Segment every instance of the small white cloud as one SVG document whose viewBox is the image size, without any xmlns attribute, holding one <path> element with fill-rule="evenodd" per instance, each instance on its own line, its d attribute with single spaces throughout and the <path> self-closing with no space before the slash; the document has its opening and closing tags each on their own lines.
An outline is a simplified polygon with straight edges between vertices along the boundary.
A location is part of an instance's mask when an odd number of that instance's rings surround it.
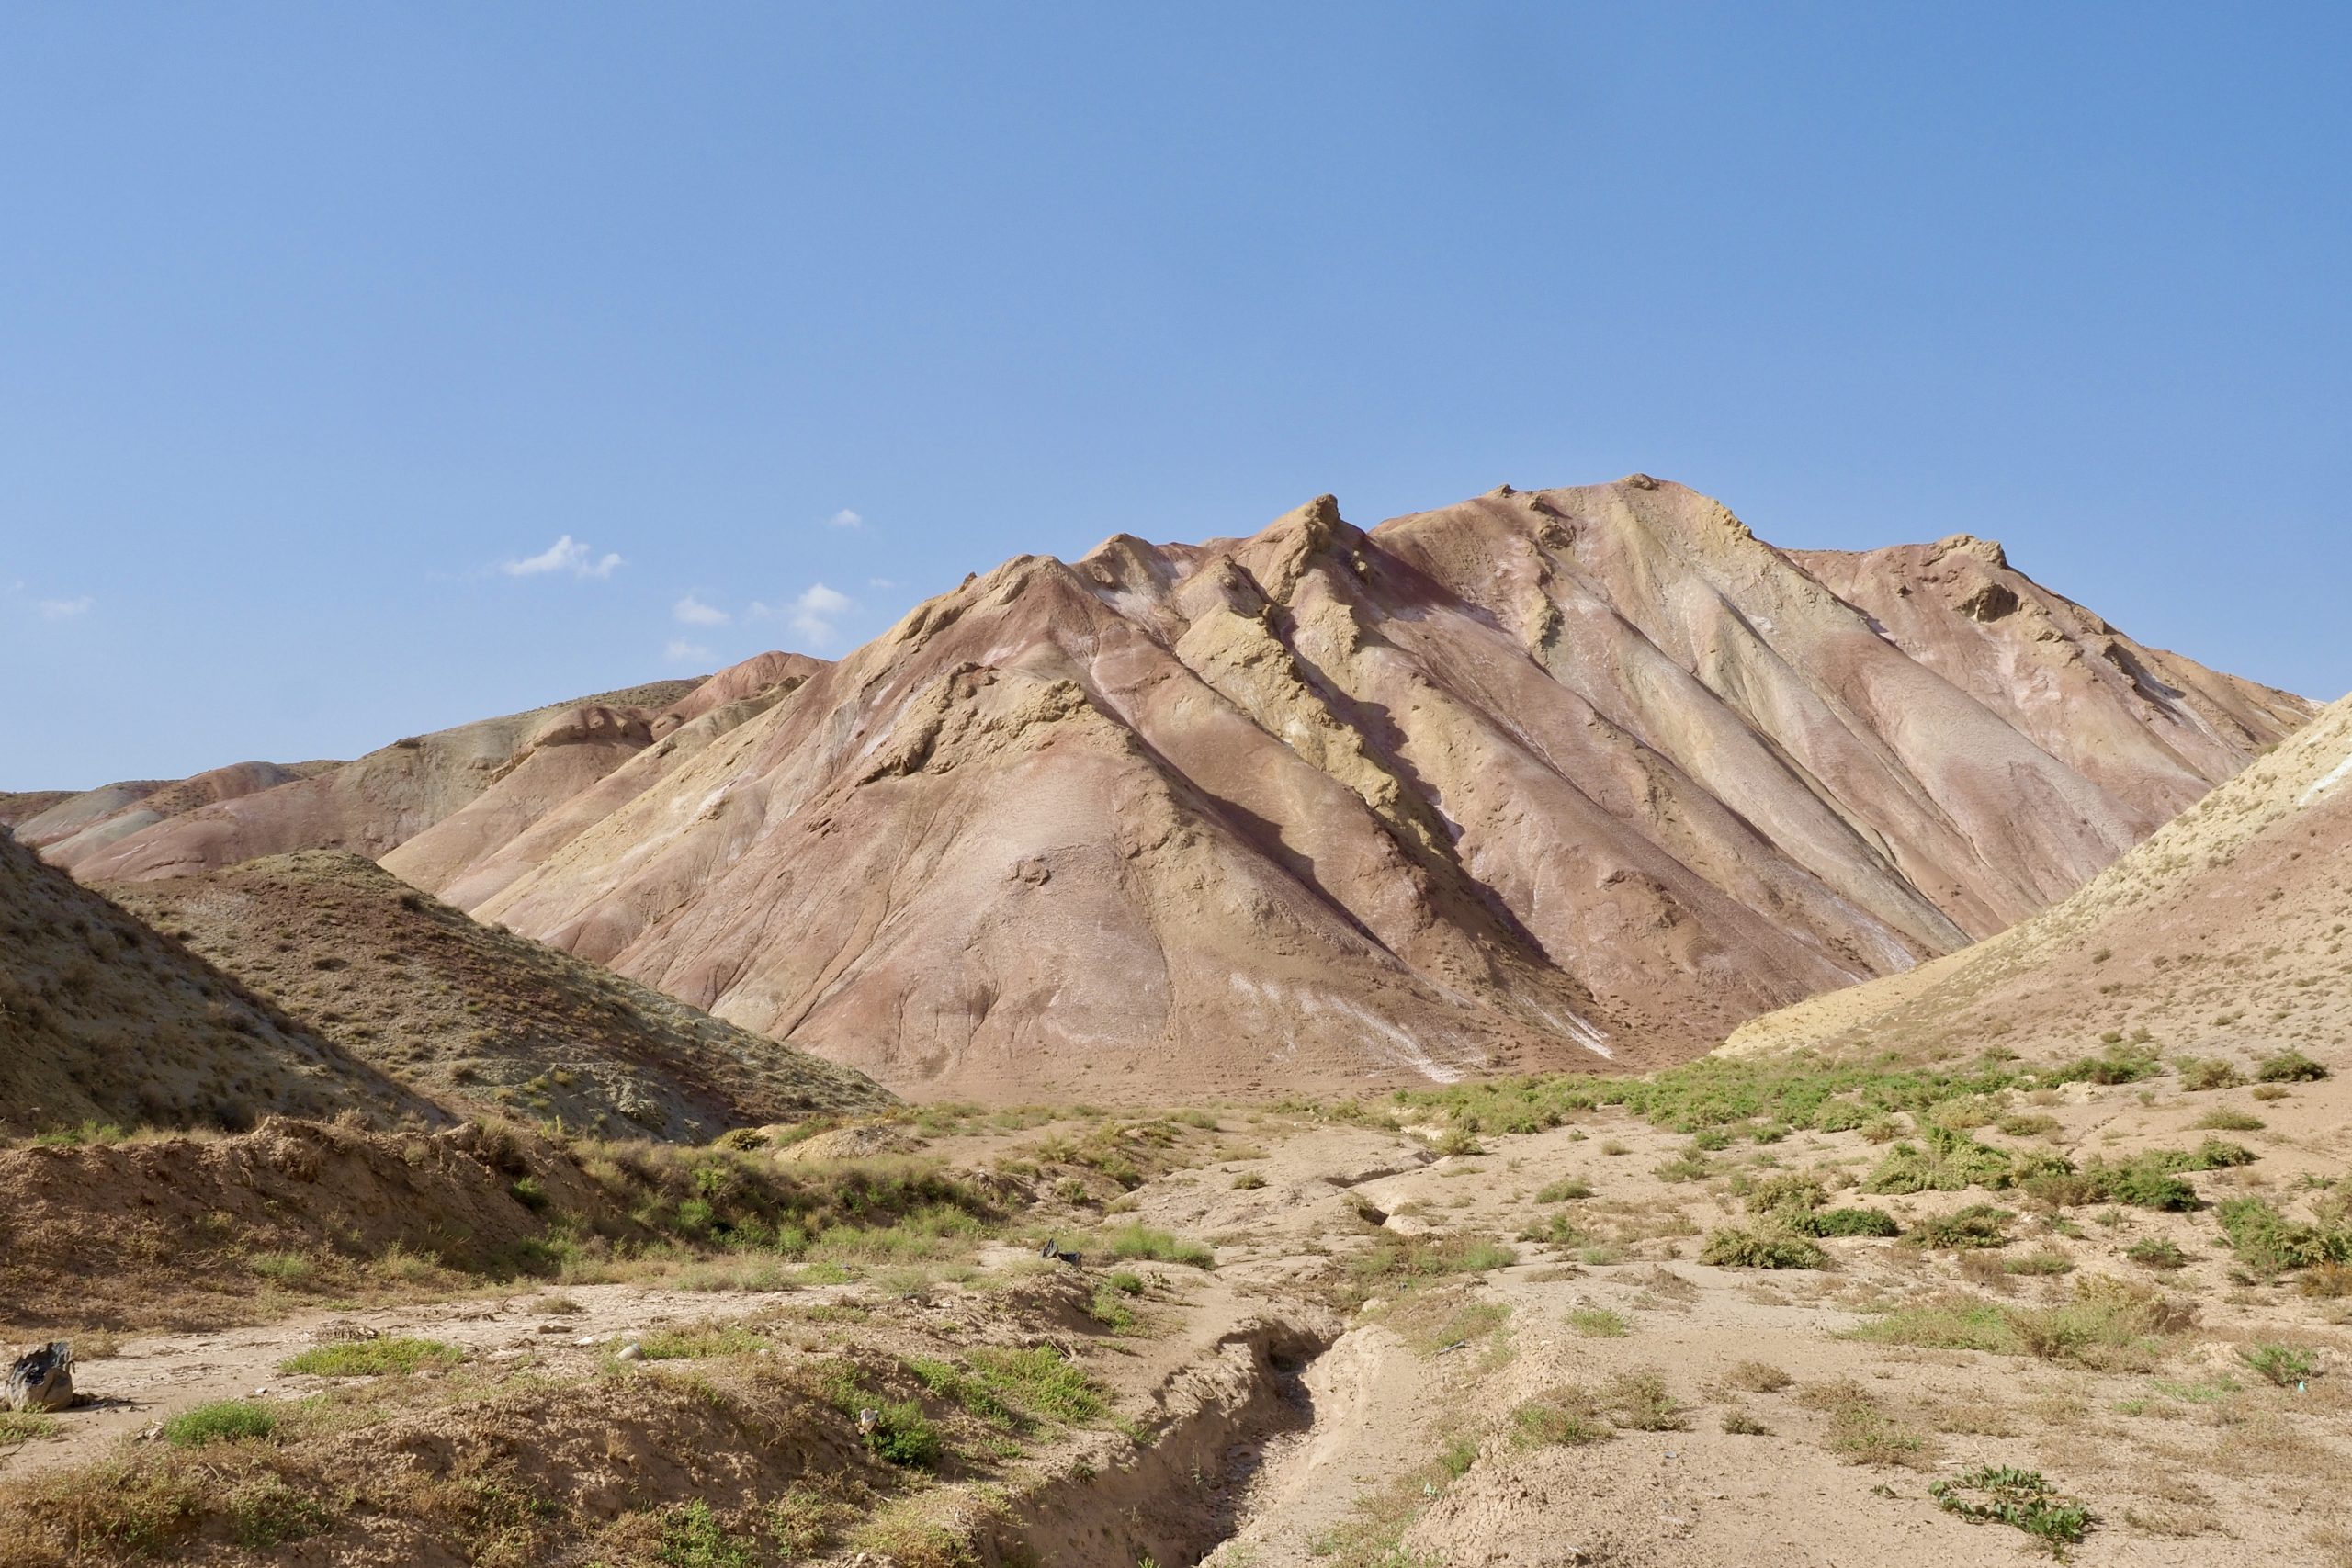
<svg viewBox="0 0 2352 1568">
<path fill-rule="evenodd" d="M 897 581 L 880 577 L 873 577 L 868 580 L 869 588 L 885 591 L 895 590 L 902 585 Z"/>
<path fill-rule="evenodd" d="M 40 601 L 36 606 L 38 614 L 44 619 L 57 621 L 78 617 L 94 607 L 95 599 L 87 594 L 70 599 L 47 599 Z"/>
<path fill-rule="evenodd" d="M 664 658 L 673 663 L 707 663 L 715 658 L 714 651 L 709 648 L 684 638 L 674 638 L 665 646 Z"/>
<path fill-rule="evenodd" d="M 727 611 L 702 602 L 690 592 L 673 606 L 673 615 L 680 623 L 692 626 L 713 626 L 729 625 L 733 617 Z"/>
<path fill-rule="evenodd" d="M 820 581 L 780 607 L 754 602 L 748 614 L 754 619 L 783 618 L 790 628 L 811 644 L 821 647 L 831 644 L 836 637 L 835 619 L 855 607 L 854 600 Z"/>
<path fill-rule="evenodd" d="M 527 577 L 567 570 L 578 578 L 607 579 L 625 563 L 621 556 L 609 552 L 598 558 L 590 546 L 565 534 L 544 552 L 536 556 L 503 562 L 499 570 L 511 577 Z"/>
<path fill-rule="evenodd" d="M 838 511 L 826 519 L 826 526 L 840 529 L 861 529 L 865 520 L 854 510 L 844 508 Z"/>
</svg>

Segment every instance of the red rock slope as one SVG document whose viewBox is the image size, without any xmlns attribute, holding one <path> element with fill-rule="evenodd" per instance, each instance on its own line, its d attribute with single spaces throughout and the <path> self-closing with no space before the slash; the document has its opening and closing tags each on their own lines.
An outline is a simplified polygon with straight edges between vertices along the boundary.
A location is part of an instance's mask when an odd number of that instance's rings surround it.
<svg viewBox="0 0 2352 1568">
<path fill-rule="evenodd" d="M 2157 825 L 2182 795 L 2225 777 L 2305 719 L 2310 705 L 2136 645 L 1967 544 L 1849 558 L 1779 552 L 1704 496 L 1638 476 L 1611 486 L 1487 497 L 1360 532 L 1324 497 L 1247 539 L 1158 547 L 1121 535 L 1076 563 L 1024 556 L 919 608 L 875 644 L 749 696 L 715 734 L 682 726 L 668 754 L 644 752 L 537 820 L 539 835 L 388 863 L 467 908 L 909 1089 L 995 1096 L 1254 1091 L 1688 1055 L 1759 1012 L 1962 947 L 2065 896 Z M 1960 552 L 2019 605 L 1991 610 Z"/>
</svg>

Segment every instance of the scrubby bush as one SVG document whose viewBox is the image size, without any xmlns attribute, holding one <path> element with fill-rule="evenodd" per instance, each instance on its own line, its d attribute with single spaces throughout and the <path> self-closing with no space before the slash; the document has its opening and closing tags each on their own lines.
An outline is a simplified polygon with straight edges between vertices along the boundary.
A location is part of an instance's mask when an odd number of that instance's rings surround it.
<svg viewBox="0 0 2352 1568">
<path fill-rule="evenodd" d="M 2012 1239 L 2007 1227 L 2014 1213 L 1985 1204 L 1973 1204 L 1953 1213 L 1918 1221 L 1903 1239 L 1904 1245 L 1924 1248 L 1951 1249 L 1993 1248 L 2007 1246 Z"/>
<path fill-rule="evenodd" d="M 1827 1255 L 1813 1240 L 1789 1230 L 1724 1226 L 1708 1235 L 1702 1250 L 1701 1262 L 1719 1267 L 1759 1269 L 1820 1269 L 1827 1266 Z"/>
<path fill-rule="evenodd" d="M 2267 1084 L 2315 1081 L 2330 1077 L 2330 1070 L 2291 1047 L 2258 1063 L 2256 1077 Z"/>
</svg>

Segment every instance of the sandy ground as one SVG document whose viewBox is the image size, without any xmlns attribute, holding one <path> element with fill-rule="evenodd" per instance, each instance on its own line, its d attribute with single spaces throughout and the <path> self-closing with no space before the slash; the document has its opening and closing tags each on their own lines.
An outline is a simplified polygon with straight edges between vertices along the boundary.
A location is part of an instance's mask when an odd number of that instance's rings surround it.
<svg viewBox="0 0 2352 1568">
<path fill-rule="evenodd" d="M 1096 1247 L 1103 1226 L 1136 1221 L 1215 1246 L 1215 1273 L 1151 1263 L 1147 1330 L 1078 1347 L 1126 1419 L 1162 1435 L 1135 1452 L 1104 1433 L 1077 1434 L 1046 1461 L 1031 1536 L 1049 1562 L 1129 1564 L 1117 1520 L 1184 1514 L 1200 1551 L 1153 1558 L 1246 1568 L 1295 1564 L 1818 1564 L 1825 1568 L 2003 1562 L 2030 1549 L 2018 1531 L 1959 1519 L 1937 1506 L 1928 1483 L 1983 1464 L 2033 1468 L 2098 1519 L 2072 1559 L 2089 1564 L 2352 1563 L 2352 1516 L 2337 1481 L 2352 1456 L 2337 1371 L 2352 1346 L 2344 1303 L 2236 1279 L 2211 1213 L 2080 1208 L 2049 1226 L 2011 1195 L 1970 1191 L 1867 1199 L 1850 1185 L 1886 1152 L 1852 1132 L 1719 1150 L 1707 1177 L 1676 1181 L 1660 1170 L 1690 1140 L 1607 1111 L 1532 1135 L 1485 1136 L 1481 1152 L 1442 1156 L 1417 1133 L 1227 1108 L 1182 1163 L 1109 1206 L 1041 1210 L 1031 1222 Z M 0 1485 L 110 1452 L 174 1412 L 215 1397 L 303 1399 L 323 1385 L 277 1370 L 288 1356 L 355 1329 L 434 1337 L 560 1379 L 591 1377 L 615 1344 L 656 1329 L 849 1303 L 874 1314 L 851 1334 L 867 1348 L 902 1354 L 1023 1336 L 984 1279 L 888 1300 L 872 1281 L 765 1294 L 590 1284 L 426 1306 L 305 1314 L 258 1328 L 127 1337 L 118 1354 L 85 1366 L 83 1386 L 111 1403 L 62 1418 L 62 1434 L 0 1454 Z M 2158 1085 L 2071 1087 L 2032 1106 L 2057 1124 L 2039 1141 L 2079 1159 L 2196 1144 L 2195 1120 L 2221 1106 L 2258 1111 L 2255 1163 L 2194 1177 L 2208 1201 L 2248 1191 L 2287 1200 L 2343 1172 L 2348 1134 L 2334 1082 L 2256 1102 L 2246 1089 L 2184 1094 Z M 1829 1239 L 1827 1270 L 1720 1269 L 1695 1261 L 1705 1232 L 1744 1217 L 1735 1178 L 1805 1169 L 1906 1225 L 1988 1199 L 2015 1211 L 2016 1241 L 1994 1253 L 1930 1252 L 1879 1238 Z M 1951 1296 L 2025 1307 L 2059 1305 L 2096 1278 L 2154 1284 L 2194 1322 L 2114 1365 L 1867 1342 L 1850 1336 L 1888 1310 Z M 1456 1234 L 1510 1244 L 1514 1262 L 1414 1282 L 1351 1276 L 1350 1264 L 1387 1237 Z M 1602 1407 L 1621 1380 L 1648 1376 L 1663 1397 L 1654 1424 L 1612 1416 L 1591 1442 L 1527 1442 L 1516 1413 L 1577 1390 Z M 938 1138 L 931 1151 L 966 1163 L 1025 1156 L 1052 1128 Z M 2299 1389 L 2267 1384 L 2241 1357 L 2258 1342 L 2315 1352 L 2322 1371 Z M 2157 1275 L 2125 1255 L 2151 1239 L 2174 1242 L 2189 1261 Z M 1004 1242 L 978 1256 L 982 1273 L 1035 1268 L 1035 1248 Z M 1566 1246 L 1523 1239 L 1522 1231 L 1565 1210 L 1582 1234 Z M 1565 1177 L 1589 1184 L 1589 1198 L 1544 1203 L 1536 1194 Z M 2031 1255 L 2064 1272 L 2005 1273 L 1998 1262 Z M 1265 1324 L 1280 1325 L 1292 1349 L 1264 1364 Z M 1075 1280 L 1091 1286 L 1111 1262 L 1097 1252 Z"/>
</svg>

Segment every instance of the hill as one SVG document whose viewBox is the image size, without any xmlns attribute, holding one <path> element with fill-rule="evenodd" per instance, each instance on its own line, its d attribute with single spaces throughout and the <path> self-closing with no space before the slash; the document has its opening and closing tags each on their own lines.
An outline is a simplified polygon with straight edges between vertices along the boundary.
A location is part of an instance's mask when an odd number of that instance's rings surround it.
<svg viewBox="0 0 2352 1568">
<path fill-rule="evenodd" d="M 862 1066 L 888 1084 L 988 1097 L 1253 1092 L 1575 1066 L 1634 1067 L 1698 1052 L 1755 1014 L 1956 950 L 2071 893 L 2188 800 L 2304 722 L 2310 704 L 2142 646 L 2013 571 L 1997 546 L 1968 538 L 1849 558 L 1780 552 L 1705 496 L 1639 475 L 1611 486 L 1488 496 L 1360 531 L 1325 496 L 1248 538 L 1159 547 L 1121 534 L 1077 562 L 1023 556 L 918 608 L 875 643 L 769 688 L 722 731 L 630 762 L 541 819 L 542 834 L 464 863 L 397 852 L 388 863 L 469 908 L 741 1022 Z"/>
<path fill-rule="evenodd" d="M 354 761 L 295 764 L 243 762 L 183 780 L 116 784 L 74 795 L 17 823 L 18 837 L 89 883 L 187 874 L 299 849 L 336 849 L 379 856 L 520 773 L 534 784 L 552 774 L 565 794 L 583 786 L 652 740 L 651 728 L 664 706 L 690 694 L 697 682 L 662 682 L 403 739 Z"/>
<path fill-rule="evenodd" d="M 1727 1042 L 1729 1052 L 1879 1047 L 1913 1055 L 1970 1051 L 1995 1043 L 2035 1061 L 2120 1043 L 2141 1049 L 2227 1063 L 2238 1074 L 2290 1047 L 2334 1067 L 2352 1066 L 2352 966 L 2344 938 L 2352 926 L 2352 698 L 2346 699 L 2154 834 L 2069 898 L 2009 931 L 1911 973 L 1817 998 L 1750 1022 Z"/>
<path fill-rule="evenodd" d="M 297 1023 L 213 967 L 54 869 L 0 830 L 0 1132 L 22 1134 L 100 1123 L 136 1126 L 245 1128 L 270 1112 L 324 1118 L 353 1111 L 374 1122 L 445 1122 L 444 1112 Z"/>
<path fill-rule="evenodd" d="M 733 1026 L 584 961 L 472 920 L 355 854 L 315 852 L 267 858 L 198 876 L 115 886 L 121 904 L 278 1005 L 318 1036 L 458 1112 L 514 1115 L 601 1134 L 703 1142 L 731 1127 L 884 1109 L 892 1099 L 859 1074 Z"/>
</svg>

